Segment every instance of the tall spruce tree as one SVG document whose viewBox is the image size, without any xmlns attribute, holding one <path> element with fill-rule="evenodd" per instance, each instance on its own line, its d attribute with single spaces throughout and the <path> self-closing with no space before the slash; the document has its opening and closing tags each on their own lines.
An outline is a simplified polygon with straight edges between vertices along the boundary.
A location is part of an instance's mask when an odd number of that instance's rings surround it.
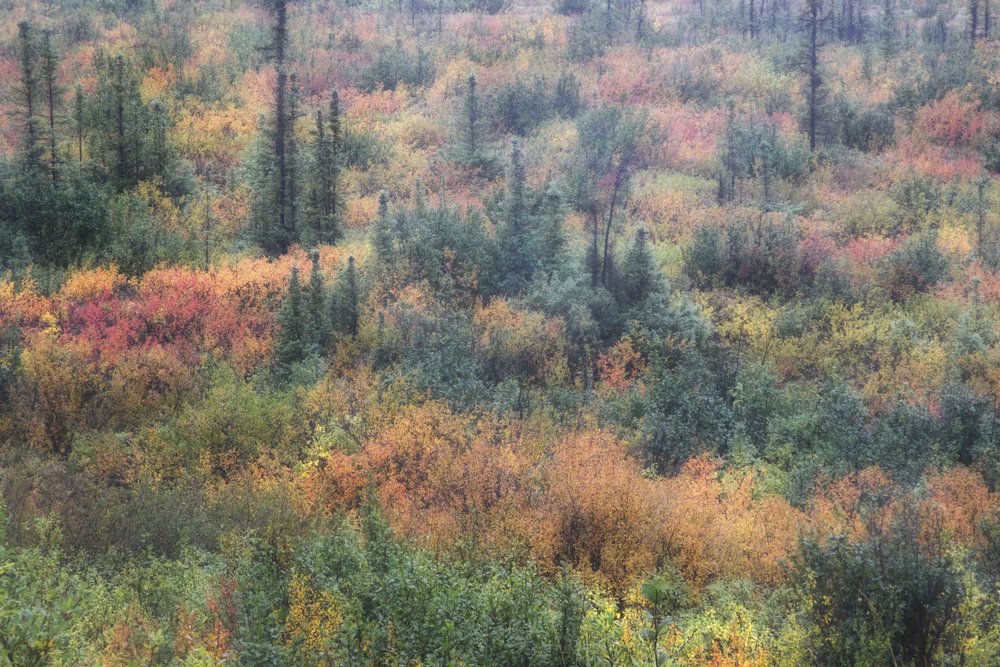
<svg viewBox="0 0 1000 667">
<path fill-rule="evenodd" d="M 319 243 L 324 234 L 325 216 L 328 210 L 326 195 L 329 191 L 329 174 L 328 167 L 330 159 L 330 144 L 327 136 L 324 115 L 322 109 L 317 109 L 314 115 L 314 127 L 312 153 L 313 162 L 307 202 L 307 212 L 309 229 L 314 240 Z"/>
<path fill-rule="evenodd" d="M 129 162 L 131 158 L 129 150 L 126 120 L 126 116 L 128 109 L 128 93 L 124 58 L 119 54 L 113 61 L 112 70 L 112 108 L 114 128 L 114 172 L 117 183 L 120 188 L 124 188 L 129 177 Z"/>
<path fill-rule="evenodd" d="M 287 121 L 287 183 L 286 187 L 287 205 L 287 236 L 290 241 L 298 239 L 298 207 L 299 173 L 298 169 L 299 157 L 299 148 L 295 129 L 300 113 L 300 92 L 297 75 L 293 72 L 289 78 L 288 110 Z"/>
<path fill-rule="evenodd" d="M 24 167 L 28 170 L 34 170 L 40 166 L 42 157 L 38 113 L 38 77 L 36 69 L 37 49 L 32 25 L 27 21 L 20 21 L 18 25 L 19 42 L 20 92 L 23 104 L 22 114 L 24 123 L 23 146 Z"/>
<path fill-rule="evenodd" d="M 273 141 L 275 158 L 278 166 L 276 196 L 276 207 L 278 214 L 278 237 L 275 243 L 276 249 L 283 253 L 288 250 L 288 240 L 285 235 L 286 229 L 286 205 L 287 165 L 286 142 L 288 129 L 286 96 L 287 74 L 285 67 L 285 53 L 288 40 L 287 31 L 287 0 L 274 0 L 275 21 L 272 46 L 277 69 L 275 92 Z"/>
<path fill-rule="evenodd" d="M 275 82 L 270 133 L 270 155 L 260 158 L 273 162 L 275 168 L 264 167 L 262 171 L 273 183 L 260 182 L 258 186 L 267 196 L 258 197 L 255 215 L 259 244 L 270 254 L 284 254 L 294 240 L 292 222 L 289 218 L 289 158 L 288 143 L 290 128 L 288 91 L 289 79 L 286 60 L 288 40 L 287 0 L 267 0 L 273 16 L 272 38 L 269 51 L 277 72 Z"/>
<path fill-rule="evenodd" d="M 48 158 L 50 175 L 53 181 L 57 179 L 57 164 L 59 160 L 57 148 L 56 114 L 58 102 L 61 92 L 57 81 L 58 57 L 52 43 L 51 30 L 47 29 L 43 31 L 41 51 L 40 50 L 42 83 L 45 100 L 49 154 Z"/>
<path fill-rule="evenodd" d="M 338 242 L 340 235 L 340 221 L 342 205 L 342 195 L 340 187 L 342 154 L 343 154 L 343 140 L 339 94 L 335 90 L 331 92 L 329 106 L 328 117 L 331 153 L 329 167 L 330 172 L 329 213 L 329 219 L 327 227 L 327 236 L 330 243 Z"/>
</svg>

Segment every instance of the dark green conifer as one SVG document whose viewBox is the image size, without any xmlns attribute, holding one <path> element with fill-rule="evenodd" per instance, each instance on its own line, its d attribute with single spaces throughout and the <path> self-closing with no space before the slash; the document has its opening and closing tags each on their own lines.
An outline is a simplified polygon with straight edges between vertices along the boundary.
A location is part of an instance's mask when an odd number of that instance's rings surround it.
<svg viewBox="0 0 1000 667">
<path fill-rule="evenodd" d="M 303 303 L 303 295 L 297 267 L 293 267 L 287 294 L 278 315 L 279 330 L 277 340 L 275 360 L 278 365 L 285 369 L 301 361 L 305 358 L 308 348 L 305 326 L 305 307 Z"/>
<path fill-rule="evenodd" d="M 45 29 L 43 33 L 42 44 L 40 53 L 41 63 L 41 80 L 45 101 L 45 108 L 47 124 L 47 133 L 49 152 L 49 166 L 50 176 L 54 181 L 57 176 L 56 166 L 58 162 L 56 120 L 57 107 L 60 96 L 60 92 L 57 80 L 58 57 L 52 44 L 51 35 L 51 30 Z"/>
<path fill-rule="evenodd" d="M 633 306 L 643 303 L 652 295 L 660 290 L 661 284 L 661 278 L 650 249 L 645 229 L 640 228 L 636 234 L 634 242 L 627 254 L 622 278 L 623 300 L 626 305 Z"/>
<path fill-rule="evenodd" d="M 38 113 L 38 79 L 36 69 L 36 48 L 32 26 L 28 21 L 21 21 L 18 25 L 20 66 L 21 74 L 20 89 L 23 105 L 22 111 L 24 123 L 23 152 L 25 168 L 31 170 L 39 168 L 42 157 Z"/>
<path fill-rule="evenodd" d="M 525 171 L 520 146 L 515 142 L 512 150 L 511 163 L 503 224 L 500 229 L 499 238 L 502 281 L 507 291 L 516 292 L 523 288 L 530 279 L 534 269 L 531 233 L 526 198 Z"/>
<path fill-rule="evenodd" d="M 324 350 L 329 342 L 330 333 L 326 305 L 327 300 L 323 277 L 319 263 L 319 252 L 313 252 L 311 257 L 312 263 L 305 301 L 307 328 L 306 335 L 310 345 L 315 351 L 320 352 Z"/>
<path fill-rule="evenodd" d="M 465 96 L 463 101 L 462 132 L 464 159 L 470 163 L 475 162 L 480 156 L 481 141 L 480 130 L 481 119 L 476 77 L 471 72 L 467 80 Z"/>
<path fill-rule="evenodd" d="M 379 196 L 379 206 L 373 234 L 373 244 L 376 256 L 381 263 L 387 266 L 392 264 L 394 259 L 394 249 L 395 229 L 389 210 L 387 194 L 383 191 Z"/>
<path fill-rule="evenodd" d="M 348 262 L 348 267 L 339 275 L 331 301 L 331 320 L 335 331 L 341 335 L 355 336 L 358 331 L 360 315 L 359 310 L 360 297 L 358 280 L 354 256 L 350 256 Z"/>
</svg>

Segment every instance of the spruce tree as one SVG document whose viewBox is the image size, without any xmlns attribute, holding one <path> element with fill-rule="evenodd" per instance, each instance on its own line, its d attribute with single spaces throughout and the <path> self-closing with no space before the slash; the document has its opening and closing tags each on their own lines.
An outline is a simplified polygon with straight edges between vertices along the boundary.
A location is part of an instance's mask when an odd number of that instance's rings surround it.
<svg viewBox="0 0 1000 667">
<path fill-rule="evenodd" d="M 168 172 L 172 157 L 167 134 L 169 119 L 166 111 L 160 101 L 154 101 L 149 106 L 148 113 L 143 114 L 146 126 L 146 144 L 143 150 L 143 169 L 145 174 L 164 174 Z"/>
<path fill-rule="evenodd" d="M 287 148 L 287 183 L 286 187 L 288 208 L 287 215 L 287 238 L 292 241 L 298 238 L 298 157 L 298 144 L 295 127 L 300 114 L 299 108 L 300 94 L 297 75 L 293 73 L 289 78 L 290 84 L 288 99 L 287 136 L 286 144 Z"/>
<path fill-rule="evenodd" d="M 881 36 L 880 44 L 883 57 L 887 60 L 891 58 L 897 53 L 898 48 L 897 20 L 896 15 L 895 0 L 883 0 L 883 7 L 881 29 Z"/>
<path fill-rule="evenodd" d="M 540 230 L 537 245 L 536 255 L 539 259 L 539 263 L 546 276 L 546 280 L 550 282 L 555 274 L 562 267 L 565 260 L 567 242 L 562 225 L 564 214 L 561 194 L 552 187 L 548 187 L 539 197 Z"/>
<path fill-rule="evenodd" d="M 376 256 L 381 264 L 387 267 L 393 264 L 394 258 L 394 245 L 395 233 L 394 224 L 390 215 L 387 195 L 384 191 L 379 194 L 379 206 L 373 234 L 373 244 Z"/>
<path fill-rule="evenodd" d="M 293 267 L 289 283 L 287 295 L 278 314 L 279 329 L 276 347 L 275 360 L 278 365 L 285 369 L 305 359 L 308 349 L 307 337 L 305 327 L 303 295 L 297 267 Z"/>
<path fill-rule="evenodd" d="M 462 123 L 464 160 L 468 163 L 475 163 L 480 156 L 480 125 L 481 121 L 476 79 L 474 74 L 470 73 L 467 83 L 463 106 Z"/>
<path fill-rule="evenodd" d="M 20 91 L 23 103 L 24 132 L 23 139 L 23 149 L 24 165 L 27 170 L 34 170 L 40 166 L 42 154 L 39 137 L 37 88 L 38 84 L 36 68 L 36 48 L 32 26 L 28 21 L 18 22 L 19 40 L 20 72 Z"/>
<path fill-rule="evenodd" d="M 330 171 L 329 216 L 327 236 L 330 243 L 336 243 L 340 236 L 340 219 L 342 206 L 340 184 L 343 143 L 340 103 L 337 91 L 331 91 L 328 116 L 331 154 L 329 167 Z"/>
<path fill-rule="evenodd" d="M 289 219 L 288 200 L 289 167 L 288 142 L 289 130 L 288 73 L 286 67 L 286 50 L 288 42 L 287 13 L 287 0 L 274 0 L 270 2 L 274 18 L 270 50 L 277 72 L 274 91 L 273 124 L 270 134 L 271 157 L 277 168 L 272 172 L 273 186 L 267 186 L 266 191 L 274 197 L 273 204 L 267 204 L 257 213 L 259 242 L 270 254 L 284 254 L 294 239 Z"/>
<path fill-rule="evenodd" d="M 276 70 L 276 77 L 270 116 L 264 123 L 252 168 L 254 185 L 252 212 L 256 240 L 267 253 L 273 255 L 284 254 L 293 242 L 299 241 L 300 225 L 300 191 L 299 148 L 294 131 L 299 112 L 300 98 L 296 76 L 289 73 L 287 60 L 288 36 L 287 0 L 264 0 L 272 15 L 271 41 L 267 50 Z"/>
<path fill-rule="evenodd" d="M 141 80 L 136 65 L 120 55 L 111 58 L 100 53 L 97 58 L 97 87 L 92 104 L 85 104 L 82 95 L 78 96 L 75 122 L 77 126 L 77 152 L 79 157 L 85 122 L 93 123 L 86 129 L 89 136 L 90 156 L 105 168 L 112 182 L 120 192 L 133 187 L 139 182 L 161 177 L 174 196 L 185 195 L 185 183 L 176 177 L 174 149 L 168 138 L 169 117 L 162 104 L 155 101 L 149 104 L 144 103 L 140 90 Z"/>
<path fill-rule="evenodd" d="M 54 181 L 57 176 L 56 166 L 58 162 L 56 120 L 56 110 L 60 91 L 56 80 L 58 64 L 58 58 L 51 41 L 51 30 L 45 29 L 43 33 L 41 52 L 41 73 L 46 105 L 47 119 L 47 129 L 49 148 L 49 164 L 50 176 Z"/>
<path fill-rule="evenodd" d="M 622 279 L 622 294 L 624 304 L 631 307 L 641 304 L 661 289 L 661 279 L 651 252 L 645 230 L 641 228 L 637 231 L 634 242 L 627 254 Z"/>
<path fill-rule="evenodd" d="M 275 22 L 272 45 L 277 71 L 274 108 L 275 124 L 273 135 L 275 159 L 278 165 L 276 196 L 276 206 L 279 217 L 279 234 L 285 231 L 287 168 L 286 162 L 287 116 L 286 94 L 287 82 L 287 73 L 285 67 L 285 50 L 288 42 L 287 29 L 287 5 L 285 0 L 274 0 Z M 278 247 L 283 253 L 287 248 L 287 242 L 279 238 Z"/>
<path fill-rule="evenodd" d="M 325 350 L 329 342 L 330 331 L 328 321 L 326 304 L 327 300 L 323 277 L 320 267 L 318 252 L 313 252 L 311 256 L 312 261 L 309 281 L 305 299 L 306 317 L 306 335 L 312 348 L 318 352 Z"/>
<path fill-rule="evenodd" d="M 332 91 L 328 114 L 325 118 L 321 109 L 316 111 L 313 150 L 313 171 L 310 186 L 310 224 L 312 235 L 317 243 L 335 243 L 340 237 L 339 223 L 340 207 L 339 196 L 341 133 L 339 99 L 337 92 Z"/>
<path fill-rule="evenodd" d="M 512 151 L 504 218 L 504 222 L 499 235 L 502 280 L 508 291 L 515 292 L 523 288 L 530 279 L 534 269 L 526 198 L 525 171 L 521 149 L 515 140 Z"/>
<path fill-rule="evenodd" d="M 313 169 L 309 187 L 308 202 L 308 223 L 313 239 L 318 243 L 324 234 L 324 217 L 327 210 L 325 196 L 329 186 L 329 177 L 328 168 L 330 157 L 330 150 L 329 143 L 326 133 L 323 111 L 319 109 L 314 113 L 314 128 L 312 152 Z"/>
<path fill-rule="evenodd" d="M 350 256 L 348 262 L 348 267 L 339 275 L 331 300 L 331 321 L 336 332 L 343 335 L 354 336 L 358 333 L 360 315 L 359 311 L 360 295 L 354 256 Z"/>
<path fill-rule="evenodd" d="M 113 60 L 112 101 L 112 107 L 114 130 L 114 173 L 119 188 L 124 188 L 130 175 L 129 160 L 128 136 L 126 132 L 126 118 L 128 102 L 128 94 L 124 58 L 120 55 Z"/>
</svg>

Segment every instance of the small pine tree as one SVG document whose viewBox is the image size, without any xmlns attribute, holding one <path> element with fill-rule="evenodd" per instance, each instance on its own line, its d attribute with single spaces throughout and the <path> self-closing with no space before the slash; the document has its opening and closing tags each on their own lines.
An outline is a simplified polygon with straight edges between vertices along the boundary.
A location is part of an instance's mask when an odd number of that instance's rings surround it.
<svg viewBox="0 0 1000 667">
<path fill-rule="evenodd" d="M 661 285 L 661 279 L 650 249 L 645 230 L 640 228 L 637 232 L 634 243 L 627 253 L 622 280 L 623 302 L 629 306 L 635 306 L 644 302 L 652 295 L 660 291 Z"/>
<path fill-rule="evenodd" d="M 499 232 L 500 267 L 503 281 L 508 291 L 515 292 L 523 288 L 530 279 L 534 269 L 526 198 L 525 171 L 520 147 L 515 141 L 512 151 L 505 210 L 505 221 Z"/>
<path fill-rule="evenodd" d="M 685 272 L 695 286 L 701 289 L 709 289 L 721 284 L 724 280 L 728 265 L 728 247 L 722 233 L 712 225 L 702 225 L 695 229 L 691 243 L 684 253 L 684 268 Z"/>
<path fill-rule="evenodd" d="M 582 107 L 582 103 L 580 97 L 580 85 L 579 81 L 575 75 L 571 73 L 564 73 L 560 75 L 557 83 L 553 101 L 553 107 L 560 116 L 564 118 L 574 118 L 579 112 Z"/>
<path fill-rule="evenodd" d="M 343 335 L 354 336 L 358 333 L 360 316 L 359 312 L 360 294 L 354 256 L 350 256 L 348 262 L 348 267 L 340 274 L 331 299 L 331 321 L 336 332 Z"/>
<path fill-rule="evenodd" d="M 322 272 L 319 263 L 319 252 L 313 252 L 311 257 L 312 263 L 305 301 L 306 327 L 306 336 L 312 349 L 317 352 L 325 350 L 329 342 L 330 331 L 326 309 L 327 300 Z"/>
<path fill-rule="evenodd" d="M 304 360 L 308 349 L 304 312 L 303 295 L 297 267 L 293 267 L 289 283 L 288 291 L 278 316 L 279 330 L 277 340 L 275 358 L 276 364 L 283 369 L 287 369 L 291 366 Z"/>
<path fill-rule="evenodd" d="M 395 257 L 394 248 L 395 229 L 390 216 L 387 194 L 383 191 L 379 196 L 379 206 L 373 234 L 373 244 L 377 258 L 382 265 L 389 266 L 393 263 Z"/>
<path fill-rule="evenodd" d="M 536 255 L 539 259 L 539 263 L 546 276 L 546 280 L 550 281 L 565 262 L 567 242 L 563 228 L 563 221 L 564 215 L 562 198 L 559 192 L 550 187 L 539 195 L 538 205 L 540 220 L 540 228 L 537 240 Z"/>
<path fill-rule="evenodd" d="M 477 81 L 475 75 L 471 73 L 468 78 L 463 104 L 461 132 L 462 140 L 462 160 L 468 164 L 476 164 L 481 157 L 481 113 L 477 88 Z"/>
</svg>

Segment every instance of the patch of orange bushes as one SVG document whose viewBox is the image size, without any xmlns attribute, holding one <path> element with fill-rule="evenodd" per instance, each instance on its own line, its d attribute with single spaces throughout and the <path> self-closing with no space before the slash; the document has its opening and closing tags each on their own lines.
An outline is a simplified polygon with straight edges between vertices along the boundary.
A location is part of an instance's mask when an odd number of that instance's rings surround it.
<svg viewBox="0 0 1000 667">
<path fill-rule="evenodd" d="M 527 428 L 494 423 L 476 424 L 470 418 L 453 415 L 439 403 L 404 408 L 398 419 L 365 442 L 356 453 L 335 449 L 302 479 L 313 510 L 328 513 L 359 508 L 370 491 L 376 495 L 394 526 L 404 535 L 438 547 L 472 545 L 491 553 L 527 554 L 548 571 L 565 564 L 621 593 L 639 576 L 671 561 L 698 585 L 729 575 L 776 583 L 783 578 L 782 562 L 793 551 L 803 515 L 777 496 L 758 496 L 752 476 L 727 479 L 716 460 L 694 459 L 674 478 L 651 478 L 622 442 L 603 430 L 586 428 L 545 435 Z"/>
</svg>

